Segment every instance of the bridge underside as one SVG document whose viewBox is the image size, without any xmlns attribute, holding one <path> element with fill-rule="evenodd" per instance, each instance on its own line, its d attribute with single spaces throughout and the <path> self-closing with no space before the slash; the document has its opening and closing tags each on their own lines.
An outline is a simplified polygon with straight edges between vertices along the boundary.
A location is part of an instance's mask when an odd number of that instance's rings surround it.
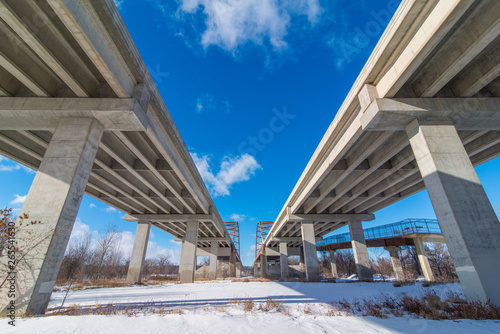
<svg viewBox="0 0 500 334">
<path fill-rule="evenodd" d="M 500 224 L 474 170 L 478 165 L 500 156 L 500 2 L 492 0 L 444 0 L 422 1 L 402 1 L 402 2 L 312 157 L 283 208 L 264 243 L 269 246 L 276 246 L 275 238 L 282 236 L 301 237 L 303 246 L 321 235 L 349 223 L 352 237 L 361 232 L 359 215 L 373 213 L 422 190 L 427 189 L 466 295 L 469 299 L 491 300 L 500 305 L 500 290 L 491 278 L 500 274 L 500 250 L 496 241 L 500 235 Z M 358 261 L 358 274 L 369 267 L 364 237 L 360 235 L 351 242 Z M 314 216 L 344 215 L 353 217 L 330 224 Z M 304 222 L 313 225 L 308 236 L 304 234 Z M 295 215 L 305 216 L 301 224 L 289 218 Z M 299 241 L 286 244 L 292 247 L 301 246 Z"/>
</svg>

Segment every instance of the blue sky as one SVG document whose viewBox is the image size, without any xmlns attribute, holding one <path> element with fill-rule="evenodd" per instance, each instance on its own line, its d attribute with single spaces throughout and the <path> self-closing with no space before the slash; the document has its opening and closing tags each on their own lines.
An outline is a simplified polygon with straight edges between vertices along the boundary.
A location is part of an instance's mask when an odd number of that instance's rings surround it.
<svg viewBox="0 0 500 334">
<path fill-rule="evenodd" d="M 153 77 L 174 120 L 206 183 L 223 218 L 240 221 L 241 251 L 245 266 L 253 262 L 256 222 L 275 219 L 390 19 L 400 1 L 294 0 L 115 0 L 126 25 Z M 136 225 L 122 220 L 123 214 L 85 195 L 75 227 L 75 235 L 85 231 L 100 231 L 109 223 L 116 223 L 122 234 L 123 254 L 130 254 Z M 3 157 L 0 161 L 0 180 L 3 190 L 0 194 L 0 206 L 19 209 L 35 174 Z M 365 227 L 394 222 L 407 218 L 435 218 L 427 193 L 422 192 L 376 213 L 376 221 L 364 223 Z M 498 158 L 476 169 L 494 208 L 500 207 L 500 182 L 497 177 L 500 162 Z M 174 261 L 178 261 L 180 246 L 166 233 L 154 229 L 150 241 L 148 257 L 164 252 L 170 253 Z"/>
</svg>

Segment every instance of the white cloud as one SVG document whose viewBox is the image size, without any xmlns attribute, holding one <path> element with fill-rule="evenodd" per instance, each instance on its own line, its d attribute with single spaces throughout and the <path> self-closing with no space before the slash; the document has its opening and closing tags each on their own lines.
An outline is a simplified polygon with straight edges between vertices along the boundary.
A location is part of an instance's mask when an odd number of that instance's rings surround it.
<svg viewBox="0 0 500 334">
<path fill-rule="evenodd" d="M 93 203 L 92 203 L 88 206 L 91 208 L 97 208 L 97 206 Z"/>
<path fill-rule="evenodd" d="M 215 100 L 212 94 L 204 93 L 197 98 L 196 105 L 196 112 L 200 113 L 205 110 L 210 110 L 215 109 Z"/>
<path fill-rule="evenodd" d="M 221 164 L 219 172 L 215 175 L 212 171 L 210 165 L 210 158 L 206 156 L 199 157 L 196 153 L 191 153 L 193 159 L 202 177 L 213 196 L 217 197 L 220 196 L 230 195 L 229 190 L 233 184 L 249 180 L 251 176 L 255 174 L 255 171 L 262 168 L 257 162 L 254 157 L 248 154 L 244 154 L 234 158 L 230 157 L 225 157 Z"/>
<path fill-rule="evenodd" d="M 205 29 L 201 35 L 201 43 L 205 49 L 212 45 L 218 46 L 228 51 L 234 52 L 238 47 L 250 42 L 260 45 L 268 42 L 275 51 L 285 50 L 288 45 L 285 39 L 291 22 L 291 16 L 295 15 L 306 16 L 310 23 L 314 24 L 319 20 L 322 10 L 318 0 L 291 0 L 287 1 L 273 0 L 182 0 L 180 11 L 189 14 L 196 15 L 202 7 L 205 20 Z"/>
<path fill-rule="evenodd" d="M 0 172 L 9 172 L 16 171 L 22 169 L 29 174 L 33 174 L 36 172 L 35 171 L 16 162 L 0 155 L 0 162 L 6 162 L 0 164 Z"/>
<path fill-rule="evenodd" d="M 121 9 L 125 0 L 113 0 L 115 4 L 118 9 Z"/>
<path fill-rule="evenodd" d="M 112 207 L 109 207 L 109 206 L 104 210 L 108 213 L 113 213 L 118 211 L 118 210 Z"/>
<path fill-rule="evenodd" d="M 10 200 L 10 205 L 14 205 L 23 204 L 27 196 L 28 195 L 21 196 L 17 194 L 15 194 L 15 199 L 11 201 Z"/>
<path fill-rule="evenodd" d="M 244 222 L 247 217 L 246 215 L 242 215 L 238 214 L 235 213 L 230 216 L 231 220 L 238 221 L 239 223 Z"/>
</svg>

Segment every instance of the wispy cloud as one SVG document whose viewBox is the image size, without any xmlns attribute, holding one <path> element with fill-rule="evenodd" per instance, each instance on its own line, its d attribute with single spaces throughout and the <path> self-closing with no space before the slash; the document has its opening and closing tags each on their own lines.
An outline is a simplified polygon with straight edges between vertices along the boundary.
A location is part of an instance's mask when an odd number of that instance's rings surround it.
<svg viewBox="0 0 500 334">
<path fill-rule="evenodd" d="M 15 196 L 14 200 L 13 200 L 8 203 L 11 205 L 17 205 L 21 204 L 22 205 L 26 199 L 27 195 L 21 196 L 17 194 L 13 195 Z"/>
<path fill-rule="evenodd" d="M 196 103 L 195 108 L 196 112 L 199 113 L 210 111 L 221 111 L 227 113 L 231 113 L 232 106 L 228 99 L 221 100 L 216 98 L 215 96 L 209 93 L 203 93 L 196 99 Z"/>
<path fill-rule="evenodd" d="M 242 215 L 234 213 L 230 216 L 231 220 L 238 221 L 240 223 L 245 221 L 247 217 L 246 215 Z"/>
<path fill-rule="evenodd" d="M 194 161 L 202 177 L 210 191 L 214 197 L 230 195 L 230 189 L 232 185 L 240 182 L 249 180 L 255 173 L 256 170 L 262 169 L 253 156 L 245 154 L 235 157 L 230 157 L 226 156 L 221 163 L 219 172 L 215 175 L 210 165 L 210 158 L 207 156 L 199 156 L 195 153 L 191 153 Z"/>
<path fill-rule="evenodd" d="M 0 155 L 0 172 L 10 172 L 19 170 L 23 170 L 29 174 L 33 174 L 36 172 L 35 171 L 7 158 L 4 157 Z"/>
<path fill-rule="evenodd" d="M 107 205 L 104 208 L 100 207 L 93 203 L 90 203 L 89 207 L 93 209 L 99 209 L 97 210 L 103 211 L 107 213 L 115 213 L 120 212 L 117 209 Z"/>
<path fill-rule="evenodd" d="M 319 0 L 291 0 L 287 1 L 271 0 L 182 0 L 179 11 L 185 15 L 196 15 L 204 20 L 203 31 L 199 42 L 205 49 L 211 46 L 216 46 L 233 53 L 240 47 L 250 42 L 259 46 L 268 45 L 275 51 L 281 51 L 289 47 L 286 38 L 291 22 L 291 16 L 305 16 L 311 25 L 317 23 L 322 12 Z"/>
<path fill-rule="evenodd" d="M 114 3 L 118 9 L 122 9 L 123 4 L 125 0 L 113 0 L 114 2 Z"/>
</svg>

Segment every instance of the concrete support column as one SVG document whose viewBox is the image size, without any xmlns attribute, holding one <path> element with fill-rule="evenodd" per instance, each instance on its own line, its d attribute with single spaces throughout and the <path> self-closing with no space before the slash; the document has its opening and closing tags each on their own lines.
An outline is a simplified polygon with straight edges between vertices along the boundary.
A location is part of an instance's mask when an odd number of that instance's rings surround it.
<svg viewBox="0 0 500 334">
<path fill-rule="evenodd" d="M 261 253 L 260 258 L 261 263 L 260 268 L 260 276 L 264 278 L 266 278 L 268 277 L 267 264 L 267 258 L 265 252 L 265 251 Z"/>
<path fill-rule="evenodd" d="M 259 271 L 258 264 L 256 263 L 254 263 L 253 268 L 253 273 L 254 277 L 258 277 L 259 275 Z"/>
<path fill-rule="evenodd" d="M 390 253 L 390 256 L 394 272 L 396 277 L 396 281 L 404 281 L 405 279 L 403 270 L 399 256 L 398 252 L 399 252 L 401 248 L 399 247 L 384 247 L 384 249 Z"/>
<path fill-rule="evenodd" d="M 435 279 L 430 266 L 428 259 L 427 253 L 425 249 L 424 245 L 421 239 L 419 238 L 414 238 L 415 247 L 417 252 L 418 258 L 419 263 L 423 274 L 427 282 L 428 281 L 434 281 Z"/>
<path fill-rule="evenodd" d="M 242 263 L 238 261 L 236 264 L 236 278 L 241 278 Z"/>
<path fill-rule="evenodd" d="M 305 262 L 306 276 L 307 281 L 319 281 L 320 277 L 319 272 L 319 262 L 317 256 L 316 244 L 316 240 L 314 230 L 314 226 L 312 221 L 302 221 L 301 228 Z"/>
<path fill-rule="evenodd" d="M 289 277 L 288 254 L 287 242 L 281 242 L 279 243 L 280 249 L 280 262 L 281 274 L 281 278 L 287 280 Z"/>
<path fill-rule="evenodd" d="M 144 221 L 139 221 L 137 227 L 133 247 L 130 261 L 128 271 L 126 282 L 129 283 L 140 283 L 142 274 L 143 266 L 146 254 L 150 231 L 151 226 L 150 222 Z"/>
<path fill-rule="evenodd" d="M 196 268 L 196 257 L 198 234 L 199 222 L 187 222 L 186 235 L 185 239 L 182 243 L 180 263 L 179 267 L 180 283 L 194 283 L 194 275 Z"/>
<path fill-rule="evenodd" d="M 21 220 L 16 221 L 16 239 L 19 249 L 16 254 L 17 261 L 25 254 L 29 252 L 24 258 L 22 263 L 16 267 L 16 314 L 43 314 L 48 304 L 57 277 L 84 192 L 103 131 L 102 125 L 96 120 L 92 118 L 62 118 L 57 126 L 20 212 L 29 216 L 20 227 Z M 2 288 L 0 302 L 0 315 L 7 315 L 5 307 L 9 302 L 6 290 Z M 8 268 L 8 256 L 3 256 L 0 261 Z M 28 225 L 32 221 L 40 221 L 40 224 Z M 0 282 L 5 277 L 4 273 L 0 273 Z"/>
<path fill-rule="evenodd" d="M 370 264 L 370 262 L 365 240 L 364 233 L 361 221 L 358 220 L 349 222 L 349 227 L 354 258 L 356 266 L 359 281 L 373 281 L 373 276 Z"/>
<path fill-rule="evenodd" d="M 338 277 L 338 273 L 336 264 L 335 259 L 335 254 L 336 250 L 331 250 L 329 251 L 330 257 L 331 273 L 333 278 L 337 278 Z"/>
<path fill-rule="evenodd" d="M 236 253 L 233 251 L 231 251 L 230 256 L 230 277 L 236 277 Z"/>
<path fill-rule="evenodd" d="M 305 272 L 305 263 L 303 247 L 301 247 L 299 253 L 299 260 L 300 272 L 301 270 L 304 274 Z"/>
<path fill-rule="evenodd" d="M 209 273 L 208 278 L 211 280 L 215 280 L 217 276 L 217 260 L 218 256 L 219 242 L 217 241 L 211 241 L 210 258 Z"/>
<path fill-rule="evenodd" d="M 498 240 L 500 233 L 500 224 L 473 167 L 454 126 L 450 124 L 438 125 L 430 125 L 415 120 L 407 126 L 407 131 L 413 151 L 430 198 L 463 289 L 464 293 L 469 300 L 490 301 L 500 306 L 500 286 L 497 281 L 500 276 L 500 247 Z"/>
</svg>

